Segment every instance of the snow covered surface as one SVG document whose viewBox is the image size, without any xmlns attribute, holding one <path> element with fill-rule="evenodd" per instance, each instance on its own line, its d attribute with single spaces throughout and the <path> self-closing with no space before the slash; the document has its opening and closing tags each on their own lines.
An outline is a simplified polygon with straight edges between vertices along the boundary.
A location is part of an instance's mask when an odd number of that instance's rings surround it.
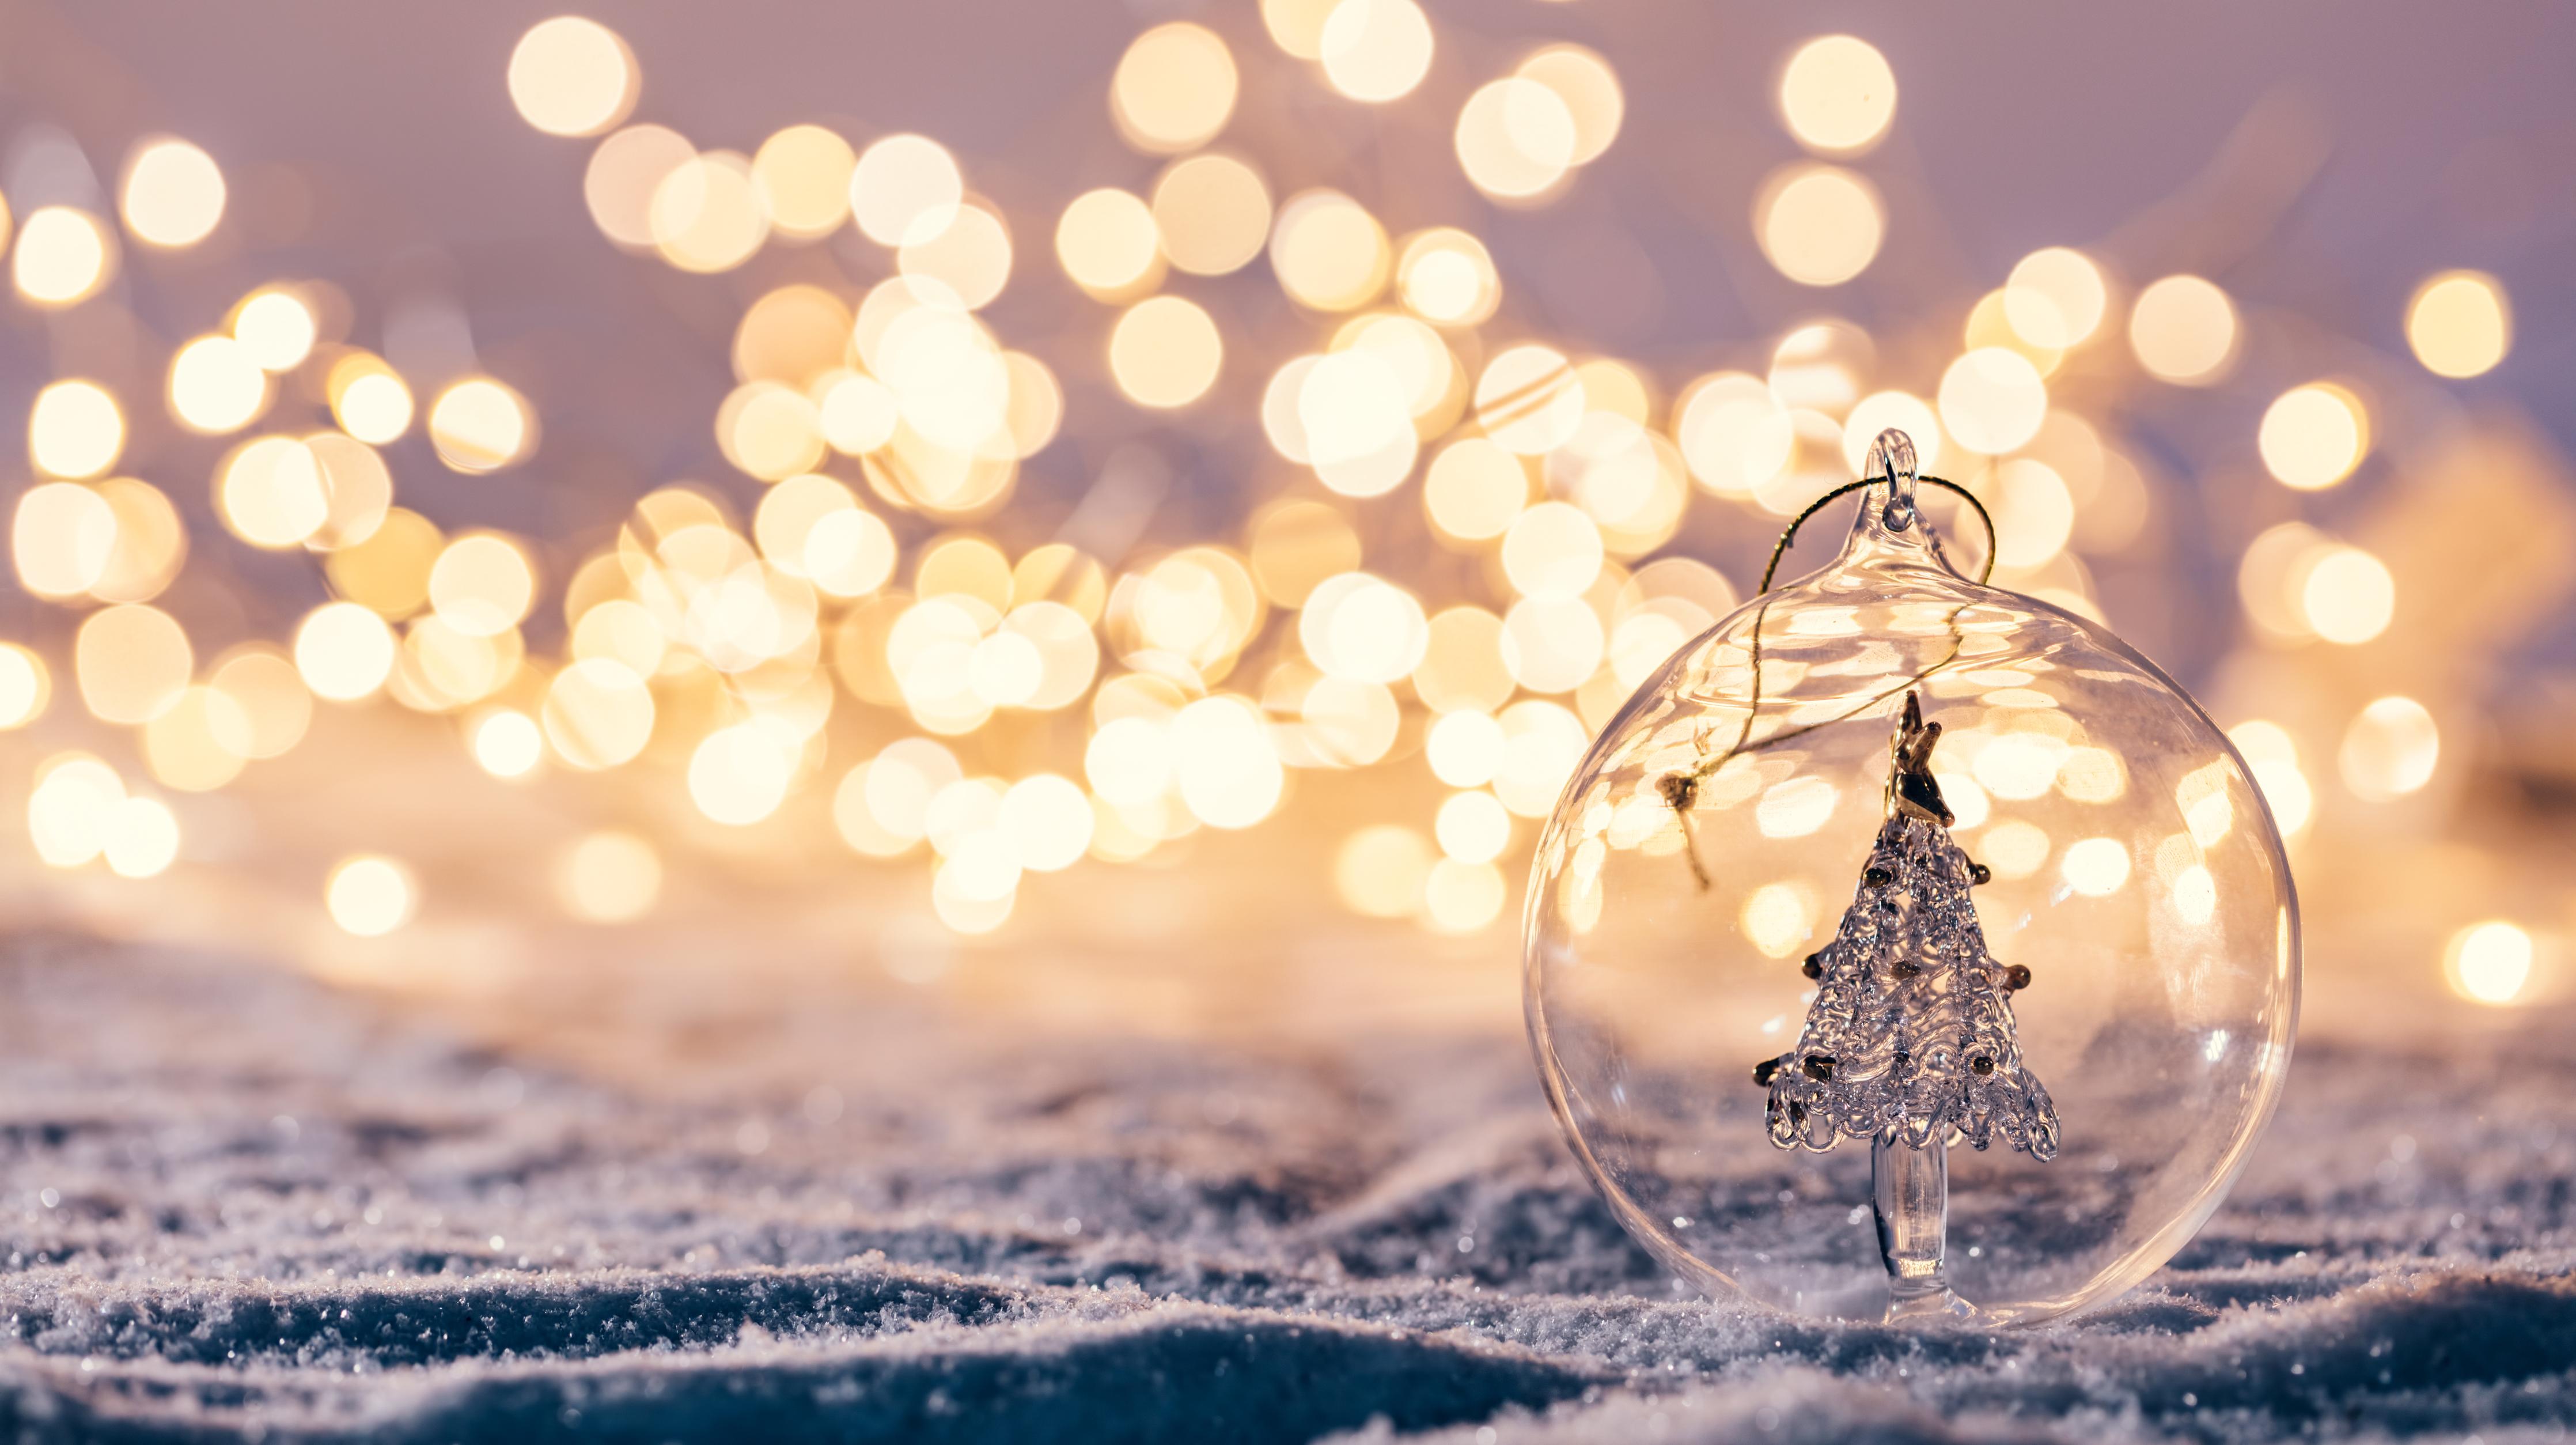
<svg viewBox="0 0 2576 1445">
<path fill-rule="evenodd" d="M 1494 1028 L 1268 1047 L 1103 1036 L 991 1036 L 904 994 L 728 1015 L 723 1025 L 608 1028 L 606 1053 L 501 1042 L 431 1008 L 207 955 L 35 933 L 0 944 L 0 1339 L 0 1440 L 501 1439 L 1460 1441 L 2187 1440 L 2458 1437 L 2559 1440 L 2576 1409 L 2575 1044 L 2563 1018 L 2460 1045 L 2304 1044 L 2283 1111 L 2226 1209 L 2151 1286 L 2076 1324 L 2001 1335 L 1796 1322 L 1683 1298 L 1592 1197 L 1552 1132 L 1518 1037 Z"/>
</svg>

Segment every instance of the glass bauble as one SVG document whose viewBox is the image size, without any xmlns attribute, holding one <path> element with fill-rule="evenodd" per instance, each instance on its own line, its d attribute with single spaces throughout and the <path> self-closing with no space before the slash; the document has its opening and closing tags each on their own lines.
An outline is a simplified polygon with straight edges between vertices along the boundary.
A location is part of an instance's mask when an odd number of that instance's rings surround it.
<svg viewBox="0 0 2576 1445">
<path fill-rule="evenodd" d="M 1874 474 L 1842 552 L 1825 569 L 1756 598 L 1676 654 L 1617 714 L 1567 788 L 1533 862 L 1524 951 L 1529 1029 L 1549 1099 L 1581 1163 L 1628 1229 L 1709 1295 L 1838 1318 L 1933 1314 L 1992 1324 L 2034 1323 L 2105 1303 L 2170 1259 L 2216 1207 L 2274 1106 L 2289 1059 L 2299 989 L 2300 925 L 2278 830 L 2243 760 L 2185 691 L 2099 624 L 1961 575 L 1915 498 L 1911 463 Z M 1908 785 L 1903 711 L 1912 697 L 1933 740 Z"/>
</svg>

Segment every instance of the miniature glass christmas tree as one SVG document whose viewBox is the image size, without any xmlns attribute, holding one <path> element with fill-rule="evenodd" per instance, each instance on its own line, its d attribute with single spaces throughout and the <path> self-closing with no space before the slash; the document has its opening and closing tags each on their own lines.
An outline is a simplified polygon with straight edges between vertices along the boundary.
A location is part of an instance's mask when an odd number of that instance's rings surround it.
<svg viewBox="0 0 2576 1445">
<path fill-rule="evenodd" d="M 1957 1139 L 1982 1150 L 1997 1138 L 2043 1162 L 2056 1157 L 2060 1124 L 2045 1088 L 2024 1068 L 2008 996 L 2032 981 L 2027 966 L 2001 964 L 1989 953 L 1969 890 L 1989 877 L 1949 835 L 1954 818 L 1928 765 L 1942 725 L 1924 720 L 1918 694 L 1909 692 L 1893 744 L 1886 817 L 1833 941 L 1803 963 L 1818 989 L 1794 1050 L 1755 1066 L 1754 1081 L 1771 1092 L 1766 1117 L 1771 1139 L 1781 1148 L 1829 1149 L 1844 1138 L 1869 1141 L 1880 1244 L 1891 1281 L 1890 1317 L 1968 1311 L 1951 1291 L 1945 1265 L 1947 1145 Z"/>
</svg>

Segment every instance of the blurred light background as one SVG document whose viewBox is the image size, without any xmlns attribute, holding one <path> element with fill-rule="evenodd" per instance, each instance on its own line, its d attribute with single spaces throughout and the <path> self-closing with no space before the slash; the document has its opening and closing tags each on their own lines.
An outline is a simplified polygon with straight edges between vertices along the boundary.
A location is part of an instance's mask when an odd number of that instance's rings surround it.
<svg viewBox="0 0 2576 1445">
<path fill-rule="evenodd" d="M 1746 595 L 1785 516 L 1854 472 L 1869 436 L 1893 424 L 1996 513 L 2000 581 L 2106 621 L 2197 692 L 2255 767 L 2288 835 L 2309 916 L 2312 1022 L 2339 1029 L 2467 1027 L 2576 995 L 2576 623 L 2576 389 L 2576 115 L 2555 62 L 2576 51 L 2576 17 L 2548 7 L 1720 7 L 1669 0 L 1334 0 L 545 8 L 0 4 L 0 189 L 7 203 L 12 586 L 0 619 L 0 781 L 9 905 L 27 923 L 210 942 L 545 1035 L 660 1000 L 704 1020 L 853 988 L 1052 1027 L 1267 1031 L 1503 1022 L 1517 1013 L 1517 897 L 1533 837 L 1588 738 L 1661 659 Z"/>
</svg>

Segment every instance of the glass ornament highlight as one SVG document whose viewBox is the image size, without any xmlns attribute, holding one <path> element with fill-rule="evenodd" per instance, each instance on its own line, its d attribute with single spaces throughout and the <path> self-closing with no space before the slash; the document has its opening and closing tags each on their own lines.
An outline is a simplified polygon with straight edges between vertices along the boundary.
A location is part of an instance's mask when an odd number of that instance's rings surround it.
<svg viewBox="0 0 2576 1445">
<path fill-rule="evenodd" d="M 1529 1030 L 1546 1091 L 1575 1155 L 1624 1225 L 1666 1264 L 1712 1297 L 1834 1317 L 2033 1324 L 2107 1303 L 2171 1257 L 2218 1205 L 2277 1100 L 2295 1027 L 2300 962 L 2297 906 L 2278 831 L 2244 760 L 2181 687 L 2098 624 L 1965 576 L 1917 495 L 1911 444 L 1892 431 L 1874 445 L 1858 516 L 1840 554 L 1821 571 L 1760 595 L 1674 655 L 1611 721 L 1560 799 L 1534 859 L 1524 931 Z"/>
</svg>

